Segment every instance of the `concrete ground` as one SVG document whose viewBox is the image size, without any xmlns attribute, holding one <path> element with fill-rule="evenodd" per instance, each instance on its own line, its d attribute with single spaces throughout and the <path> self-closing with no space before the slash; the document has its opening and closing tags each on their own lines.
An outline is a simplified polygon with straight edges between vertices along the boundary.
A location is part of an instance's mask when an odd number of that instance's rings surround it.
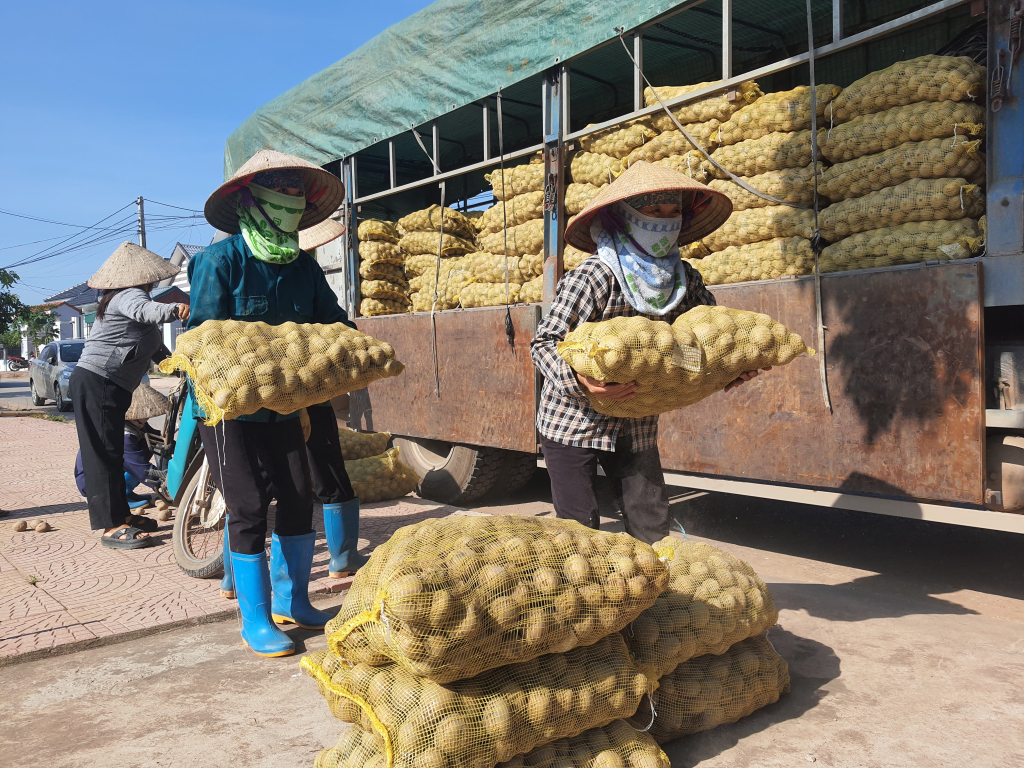
<svg viewBox="0 0 1024 768">
<path fill-rule="evenodd" d="M 0 371 L 0 412 L 11 411 L 29 413 L 61 419 L 70 422 L 74 422 L 74 411 L 59 412 L 54 402 L 48 399 L 41 407 L 33 405 L 31 399 L 28 370 L 16 372 Z M 163 394 L 167 394 L 177 386 L 179 378 L 172 376 L 150 375 L 150 384 Z M 154 419 L 154 427 L 159 422 Z"/>
<path fill-rule="evenodd" d="M 768 635 L 792 669 L 792 692 L 781 701 L 737 723 L 680 740 L 666 747 L 674 766 L 900 766 L 1024 767 L 1024 559 L 1020 558 L 1021 537 L 863 514 L 692 492 L 675 497 L 672 511 L 689 536 L 715 544 L 749 561 L 768 583 L 780 611 L 780 622 Z M 37 766 L 71 763 L 77 766 L 311 766 L 318 750 L 333 744 L 347 726 L 331 717 L 313 682 L 298 670 L 298 656 L 272 660 L 257 658 L 241 645 L 235 620 L 193 628 L 182 628 L 115 645 L 0 669 L 5 715 L 0 735 L 0 765 Z M 550 506 L 542 471 L 527 489 L 502 503 L 479 506 L 480 511 L 547 514 Z M 291 630 L 302 651 L 325 647 L 321 633 Z M 607 518 L 610 530 L 622 524 Z"/>
</svg>

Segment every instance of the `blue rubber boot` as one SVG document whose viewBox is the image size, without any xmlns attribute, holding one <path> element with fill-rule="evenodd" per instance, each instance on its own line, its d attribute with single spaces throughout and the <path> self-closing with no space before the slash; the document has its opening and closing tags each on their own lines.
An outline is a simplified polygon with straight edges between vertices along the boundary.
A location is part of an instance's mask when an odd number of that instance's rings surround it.
<svg viewBox="0 0 1024 768">
<path fill-rule="evenodd" d="M 220 586 L 220 592 L 221 596 L 227 599 L 235 599 L 236 597 L 232 573 L 231 559 L 231 555 L 229 547 L 228 522 L 228 517 L 226 514 L 223 541 L 223 554 L 224 572 Z"/>
<path fill-rule="evenodd" d="M 368 558 L 357 554 L 359 535 L 359 498 L 338 504 L 325 504 L 323 508 L 326 539 L 330 555 L 329 574 L 330 578 L 340 578 L 353 574 L 367 562 Z"/>
<path fill-rule="evenodd" d="M 141 495 L 133 493 L 133 489 L 139 485 L 138 480 L 129 473 L 124 474 L 127 489 L 126 494 L 129 509 L 133 510 L 147 507 L 151 505 L 154 497 L 146 494 Z"/>
<path fill-rule="evenodd" d="M 330 618 L 330 614 L 315 609 L 310 603 L 308 595 L 309 579 L 313 557 L 316 533 L 294 536 L 278 536 L 275 532 L 272 536 L 270 567 L 272 586 L 272 619 L 279 623 L 292 623 L 307 629 L 322 629 Z"/>
<path fill-rule="evenodd" d="M 271 583 L 266 552 L 253 555 L 242 554 L 231 552 L 232 571 L 237 590 L 238 604 L 242 619 L 241 635 L 244 643 L 257 654 L 268 657 L 283 656 L 294 653 L 294 645 L 291 639 L 273 623 L 271 615 Z"/>
</svg>

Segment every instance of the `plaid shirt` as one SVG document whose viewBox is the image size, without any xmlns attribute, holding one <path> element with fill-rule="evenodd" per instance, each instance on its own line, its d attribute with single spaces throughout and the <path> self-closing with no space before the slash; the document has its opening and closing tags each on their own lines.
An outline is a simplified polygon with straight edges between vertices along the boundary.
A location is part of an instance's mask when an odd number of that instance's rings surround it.
<svg viewBox="0 0 1024 768">
<path fill-rule="evenodd" d="M 628 302 L 611 269 L 595 256 L 586 260 L 576 269 L 566 273 L 557 287 L 557 296 L 531 343 L 531 355 L 544 380 L 536 427 L 544 437 L 565 445 L 614 451 L 618 440 L 634 452 L 657 446 L 658 415 L 639 418 L 613 417 L 598 413 L 592 406 L 574 371 L 557 353 L 557 344 L 582 323 L 640 315 Z M 664 316 L 643 314 L 650 319 L 671 323 L 680 315 L 697 305 L 716 305 L 716 299 L 705 286 L 699 273 L 684 261 L 683 265 L 687 278 L 687 290 L 682 302 Z"/>
</svg>

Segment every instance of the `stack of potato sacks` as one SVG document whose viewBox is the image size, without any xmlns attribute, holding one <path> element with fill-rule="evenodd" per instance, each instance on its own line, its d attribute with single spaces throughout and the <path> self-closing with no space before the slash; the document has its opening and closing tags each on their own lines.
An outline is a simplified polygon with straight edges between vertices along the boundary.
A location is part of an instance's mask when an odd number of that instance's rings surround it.
<svg viewBox="0 0 1024 768">
<path fill-rule="evenodd" d="M 370 316 L 403 313 L 408 311 L 409 301 L 408 286 L 403 267 L 403 259 L 398 245 L 400 238 L 398 231 L 392 223 L 374 219 L 367 219 L 359 223 L 357 232 L 360 261 L 360 294 L 362 298 L 360 305 L 360 316 Z"/>
<path fill-rule="evenodd" d="M 748 565 L 706 545 L 666 538 L 653 548 L 624 534 L 601 533 L 565 520 L 500 516 L 435 518 L 402 529 L 377 550 L 356 577 L 340 613 L 327 625 L 328 650 L 307 655 L 301 665 L 316 681 L 334 715 L 356 725 L 316 758 L 317 768 L 481 768 L 535 766 L 546 768 L 671 768 L 657 743 L 736 719 L 772 701 L 789 688 L 787 667 L 761 635 L 778 619 L 770 594 Z M 641 731 L 651 719 L 652 706 L 658 713 L 650 734 Z M 624 720 L 634 715 L 644 723 L 635 729 Z"/>
<path fill-rule="evenodd" d="M 835 165 L 823 172 L 819 191 L 833 202 L 820 216 L 821 236 L 832 244 L 823 250 L 819 263 L 822 272 L 971 257 L 978 251 L 984 237 L 979 219 L 984 214 L 984 158 L 979 148 L 984 133 L 986 69 L 969 58 L 929 55 L 898 63 L 857 80 L 836 97 L 825 114 L 829 126 L 818 139 L 824 156 Z"/>
<path fill-rule="evenodd" d="M 338 430 L 345 467 L 357 497 L 364 503 L 376 502 L 403 497 L 414 490 L 419 481 L 414 471 L 400 460 L 398 447 L 387 448 L 392 435 L 388 433 L 365 433 L 343 428 Z"/>
<path fill-rule="evenodd" d="M 426 209 L 414 212 L 399 220 L 398 229 L 402 235 L 399 245 L 405 260 L 405 271 L 410 287 L 412 311 L 418 312 L 456 308 L 459 304 L 459 294 L 467 279 L 461 267 L 463 255 L 476 251 L 476 224 L 461 213 L 450 208 L 433 205 Z"/>
</svg>

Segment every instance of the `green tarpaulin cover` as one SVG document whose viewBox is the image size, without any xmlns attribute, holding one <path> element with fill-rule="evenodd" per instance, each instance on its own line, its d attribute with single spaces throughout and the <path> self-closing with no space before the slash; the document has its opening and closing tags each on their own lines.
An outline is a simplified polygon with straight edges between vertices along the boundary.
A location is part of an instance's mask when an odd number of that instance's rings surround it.
<svg viewBox="0 0 1024 768">
<path fill-rule="evenodd" d="M 679 5 L 681 0 L 441 0 L 391 27 L 344 58 L 255 111 L 226 141 L 224 169 L 225 179 L 260 149 L 269 148 L 296 155 L 320 165 L 347 156 L 380 140 L 384 140 L 485 97 L 615 37 L 615 26 L 631 29 Z"/>
</svg>

